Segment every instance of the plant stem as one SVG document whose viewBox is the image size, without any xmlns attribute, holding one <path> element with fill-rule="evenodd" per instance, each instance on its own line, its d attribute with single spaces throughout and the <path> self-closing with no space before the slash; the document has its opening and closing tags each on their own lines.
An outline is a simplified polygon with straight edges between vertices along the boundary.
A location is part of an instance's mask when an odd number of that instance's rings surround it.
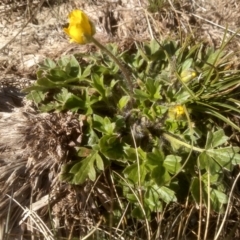
<svg viewBox="0 0 240 240">
<path fill-rule="evenodd" d="M 203 153 L 204 149 L 198 148 L 188 144 L 166 133 L 163 134 L 163 135 L 171 144 L 172 142 L 188 148 L 201 153 L 202 151 Z"/>
<path fill-rule="evenodd" d="M 132 95 L 133 87 L 132 81 L 131 81 L 129 72 L 128 71 L 121 63 L 109 50 L 93 37 L 92 36 L 88 36 L 89 40 L 95 44 L 98 48 L 105 52 L 108 56 L 112 58 L 112 59 L 118 66 L 122 72 L 127 82 L 126 87 L 130 90 L 130 94 Z"/>
</svg>

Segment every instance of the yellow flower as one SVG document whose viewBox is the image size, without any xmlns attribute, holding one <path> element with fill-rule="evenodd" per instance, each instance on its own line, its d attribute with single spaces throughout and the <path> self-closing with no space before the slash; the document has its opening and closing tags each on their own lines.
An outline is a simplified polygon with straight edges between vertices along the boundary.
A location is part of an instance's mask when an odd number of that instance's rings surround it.
<svg viewBox="0 0 240 240">
<path fill-rule="evenodd" d="M 193 69 L 189 68 L 190 69 L 183 70 L 180 75 L 181 78 L 183 82 L 188 82 L 196 77 L 197 74 L 196 73 Z"/>
<path fill-rule="evenodd" d="M 183 106 L 179 105 L 175 105 L 177 106 L 173 106 L 169 108 L 168 114 L 169 118 L 176 120 L 182 119 L 185 113 L 184 110 Z"/>
<path fill-rule="evenodd" d="M 65 28 L 63 29 L 66 34 L 71 38 L 70 42 L 75 42 L 81 44 L 85 44 L 90 41 L 89 38 L 95 34 L 95 30 L 94 26 L 91 22 L 88 17 L 83 11 L 79 10 L 74 10 L 69 14 L 68 19 L 69 17 L 69 24 L 68 28 Z"/>
</svg>

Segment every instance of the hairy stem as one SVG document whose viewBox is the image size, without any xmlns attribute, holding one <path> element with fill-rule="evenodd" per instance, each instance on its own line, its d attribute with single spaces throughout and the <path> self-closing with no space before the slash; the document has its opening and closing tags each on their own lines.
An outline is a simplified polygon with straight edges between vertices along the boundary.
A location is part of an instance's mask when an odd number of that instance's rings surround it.
<svg viewBox="0 0 240 240">
<path fill-rule="evenodd" d="M 130 90 L 130 95 L 132 95 L 133 87 L 132 81 L 131 80 L 130 75 L 128 71 L 122 64 L 109 50 L 93 37 L 92 36 L 88 36 L 89 40 L 94 43 L 97 47 L 106 53 L 118 66 L 122 72 L 125 78 L 126 82 L 125 84 L 128 90 Z"/>
</svg>

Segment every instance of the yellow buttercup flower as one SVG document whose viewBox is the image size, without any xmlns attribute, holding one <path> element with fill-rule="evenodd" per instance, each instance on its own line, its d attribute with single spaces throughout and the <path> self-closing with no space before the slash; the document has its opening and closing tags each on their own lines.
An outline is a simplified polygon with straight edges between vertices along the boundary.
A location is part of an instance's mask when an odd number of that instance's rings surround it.
<svg viewBox="0 0 240 240">
<path fill-rule="evenodd" d="M 71 38 L 70 41 L 71 42 L 75 42 L 81 44 L 85 44 L 89 42 L 90 41 L 89 38 L 95 34 L 95 30 L 94 26 L 91 22 L 88 17 L 83 11 L 79 10 L 74 10 L 69 14 L 68 19 L 69 17 L 69 24 L 68 28 L 65 28 L 63 29 L 66 34 Z"/>
<path fill-rule="evenodd" d="M 168 115 L 170 119 L 178 120 L 183 118 L 185 116 L 184 107 L 181 105 L 178 105 L 170 107 L 168 111 Z"/>
</svg>

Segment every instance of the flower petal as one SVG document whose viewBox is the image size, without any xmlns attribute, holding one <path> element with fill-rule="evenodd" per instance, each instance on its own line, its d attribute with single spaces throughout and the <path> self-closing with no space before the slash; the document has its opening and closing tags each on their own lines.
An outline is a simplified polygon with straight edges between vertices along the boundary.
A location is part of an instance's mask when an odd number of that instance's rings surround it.
<svg viewBox="0 0 240 240">
<path fill-rule="evenodd" d="M 72 39 L 70 40 L 80 44 L 84 44 L 88 42 L 89 36 L 93 36 L 95 34 L 95 30 L 94 26 L 90 21 L 88 17 L 85 13 L 80 10 L 73 10 L 69 15 L 69 24 L 68 28 L 65 28 L 63 29 L 66 34 Z"/>
</svg>

